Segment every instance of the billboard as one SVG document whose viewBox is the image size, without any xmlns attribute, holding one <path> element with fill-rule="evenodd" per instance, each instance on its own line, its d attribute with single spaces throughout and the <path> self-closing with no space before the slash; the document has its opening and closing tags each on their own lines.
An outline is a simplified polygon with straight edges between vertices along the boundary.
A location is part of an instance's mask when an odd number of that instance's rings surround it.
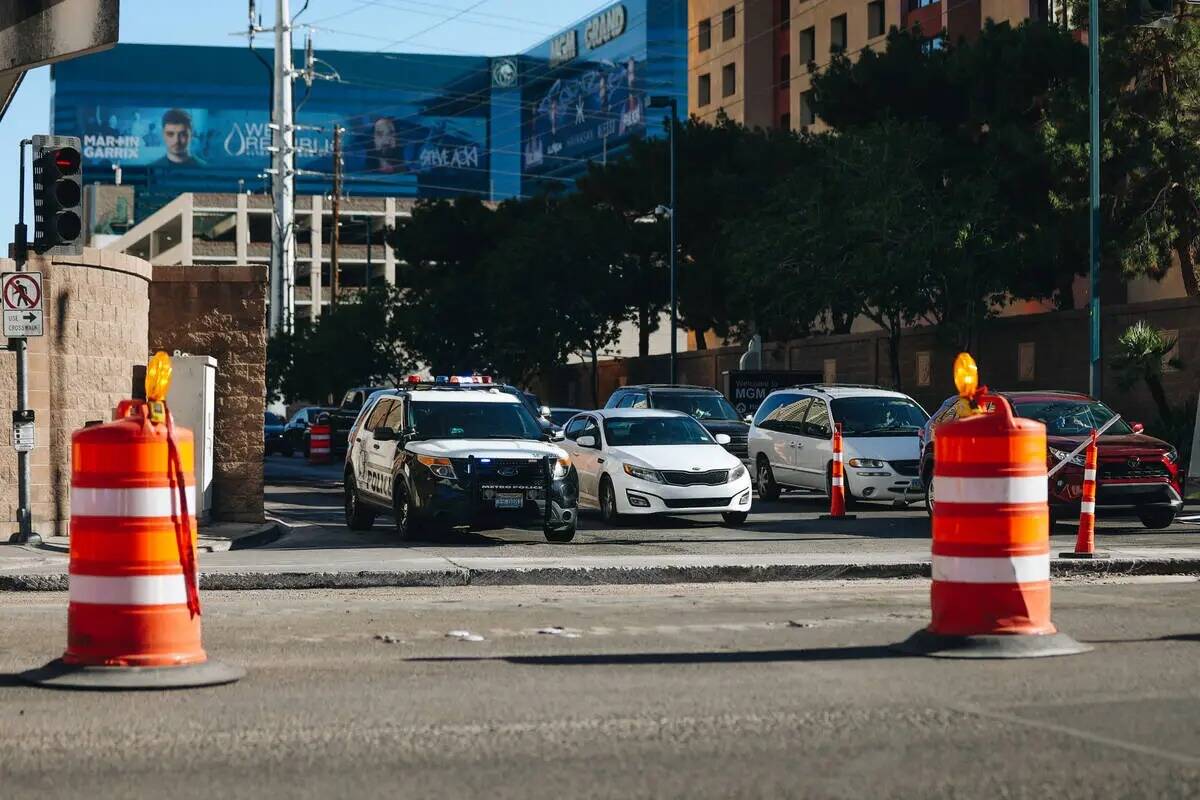
<svg viewBox="0 0 1200 800">
<path fill-rule="evenodd" d="M 201 172 L 211 169 L 229 169 L 253 173 L 271 158 L 272 132 L 264 111 L 199 107 L 126 106 L 89 105 L 78 113 L 85 163 L 145 168 L 161 173 Z M 303 115 L 298 122 L 305 128 L 295 134 L 297 168 L 326 173 L 332 173 L 334 125 L 344 127 L 343 161 L 346 177 L 384 177 L 406 175 L 432 175 L 455 169 L 476 169 L 486 166 L 486 125 L 483 119 L 435 120 L 371 113 L 348 118 L 330 113 Z"/>
</svg>

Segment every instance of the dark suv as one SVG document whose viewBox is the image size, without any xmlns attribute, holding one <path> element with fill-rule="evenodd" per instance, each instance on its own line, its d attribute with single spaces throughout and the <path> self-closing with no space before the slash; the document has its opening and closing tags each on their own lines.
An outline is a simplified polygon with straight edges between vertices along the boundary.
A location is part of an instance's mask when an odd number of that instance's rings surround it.
<svg viewBox="0 0 1200 800">
<path fill-rule="evenodd" d="M 1168 528 L 1182 507 L 1184 473 L 1175 448 L 1167 442 L 1144 434 L 1141 424 L 1119 420 L 1099 438 L 1096 507 L 1133 507 L 1142 523 L 1149 529 Z M 1102 403 L 1084 394 L 1059 391 L 1021 391 L 998 393 L 1012 403 L 1015 415 L 1043 422 L 1047 429 L 1047 465 L 1052 468 L 1116 413 Z M 1082 452 L 1049 480 L 1048 495 L 1052 519 L 1078 510 L 1082 495 L 1084 456 Z M 936 431 L 937 426 L 956 418 L 958 397 L 951 397 L 932 415 L 923 432 L 921 477 L 927 488 L 932 486 Z M 935 486 L 928 495 L 937 495 Z"/>
<path fill-rule="evenodd" d="M 731 440 L 725 449 L 743 461 L 748 459 L 748 435 L 750 427 L 739 415 L 722 393 L 713 388 L 685 385 L 650 384 L 620 387 L 610 397 L 605 408 L 647 408 L 682 412 L 693 417 L 711 434 L 727 434 Z"/>
</svg>

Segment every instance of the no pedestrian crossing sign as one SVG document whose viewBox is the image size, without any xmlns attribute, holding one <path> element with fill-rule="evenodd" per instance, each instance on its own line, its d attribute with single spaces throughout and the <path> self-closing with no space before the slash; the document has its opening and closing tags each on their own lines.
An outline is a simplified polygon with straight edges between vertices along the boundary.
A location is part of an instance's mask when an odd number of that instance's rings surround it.
<svg viewBox="0 0 1200 800">
<path fill-rule="evenodd" d="M 41 272 L 7 272 L 0 275 L 0 296 L 3 312 L 3 337 L 10 338 L 40 337 L 44 335 L 42 277 Z"/>
</svg>

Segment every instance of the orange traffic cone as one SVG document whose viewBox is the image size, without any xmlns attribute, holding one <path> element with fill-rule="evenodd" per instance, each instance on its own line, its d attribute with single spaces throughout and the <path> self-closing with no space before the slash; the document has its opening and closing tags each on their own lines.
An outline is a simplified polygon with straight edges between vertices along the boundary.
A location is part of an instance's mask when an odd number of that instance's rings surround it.
<svg viewBox="0 0 1200 800">
<path fill-rule="evenodd" d="M 943 424 L 938 430 L 934 481 L 939 491 L 933 510 L 932 551 L 931 624 L 897 647 L 906 653 L 947 657 L 1004 658 L 1067 655 L 1092 649 L 1058 632 L 1051 620 L 1051 603 L 1045 425 L 1030 420 L 1015 419 L 1010 405 L 1003 397 L 989 396 L 983 400 L 996 405 L 998 411 Z"/>
<path fill-rule="evenodd" d="M 1059 557 L 1074 559 L 1099 559 L 1108 558 L 1107 554 L 1095 552 L 1095 513 L 1098 461 L 1098 441 L 1097 432 L 1093 428 L 1089 444 L 1086 450 L 1080 514 L 1076 545 L 1074 551 L 1061 552 Z"/>
<path fill-rule="evenodd" d="M 843 459 L 843 444 L 842 423 L 836 423 L 832 443 L 832 455 L 830 485 L 830 514 L 820 516 L 820 520 L 838 520 L 855 519 L 856 515 L 846 513 L 844 466 Z"/>
<path fill-rule="evenodd" d="M 202 647 L 195 538 L 195 484 L 193 476 L 193 436 L 189 430 L 174 427 L 163 402 L 127 400 L 118 405 L 115 421 L 78 430 L 72 437 L 72 471 L 68 625 L 68 643 L 63 658 L 21 676 L 25 681 L 49 687 L 104 689 L 157 689 L 212 685 L 237 681 L 245 670 L 210 661 Z"/>
</svg>

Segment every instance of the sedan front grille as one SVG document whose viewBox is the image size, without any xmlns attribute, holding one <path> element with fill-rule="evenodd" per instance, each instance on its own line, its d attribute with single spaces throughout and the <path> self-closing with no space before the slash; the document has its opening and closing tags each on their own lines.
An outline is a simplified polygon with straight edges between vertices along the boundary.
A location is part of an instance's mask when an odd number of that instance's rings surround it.
<svg viewBox="0 0 1200 800">
<path fill-rule="evenodd" d="M 919 460 L 892 460 L 887 463 L 900 475 L 910 477 L 916 477 L 919 473 Z"/>
<path fill-rule="evenodd" d="M 669 471 L 662 471 L 663 478 L 668 484 L 680 486 L 707 485 L 712 486 L 723 485 L 728 482 L 729 471 L 722 469 L 699 472 Z"/>
<path fill-rule="evenodd" d="M 683 509 L 728 506 L 732 498 L 728 497 L 714 497 L 710 498 L 682 499 L 664 499 L 664 502 L 667 507 L 673 509 Z"/>
</svg>

